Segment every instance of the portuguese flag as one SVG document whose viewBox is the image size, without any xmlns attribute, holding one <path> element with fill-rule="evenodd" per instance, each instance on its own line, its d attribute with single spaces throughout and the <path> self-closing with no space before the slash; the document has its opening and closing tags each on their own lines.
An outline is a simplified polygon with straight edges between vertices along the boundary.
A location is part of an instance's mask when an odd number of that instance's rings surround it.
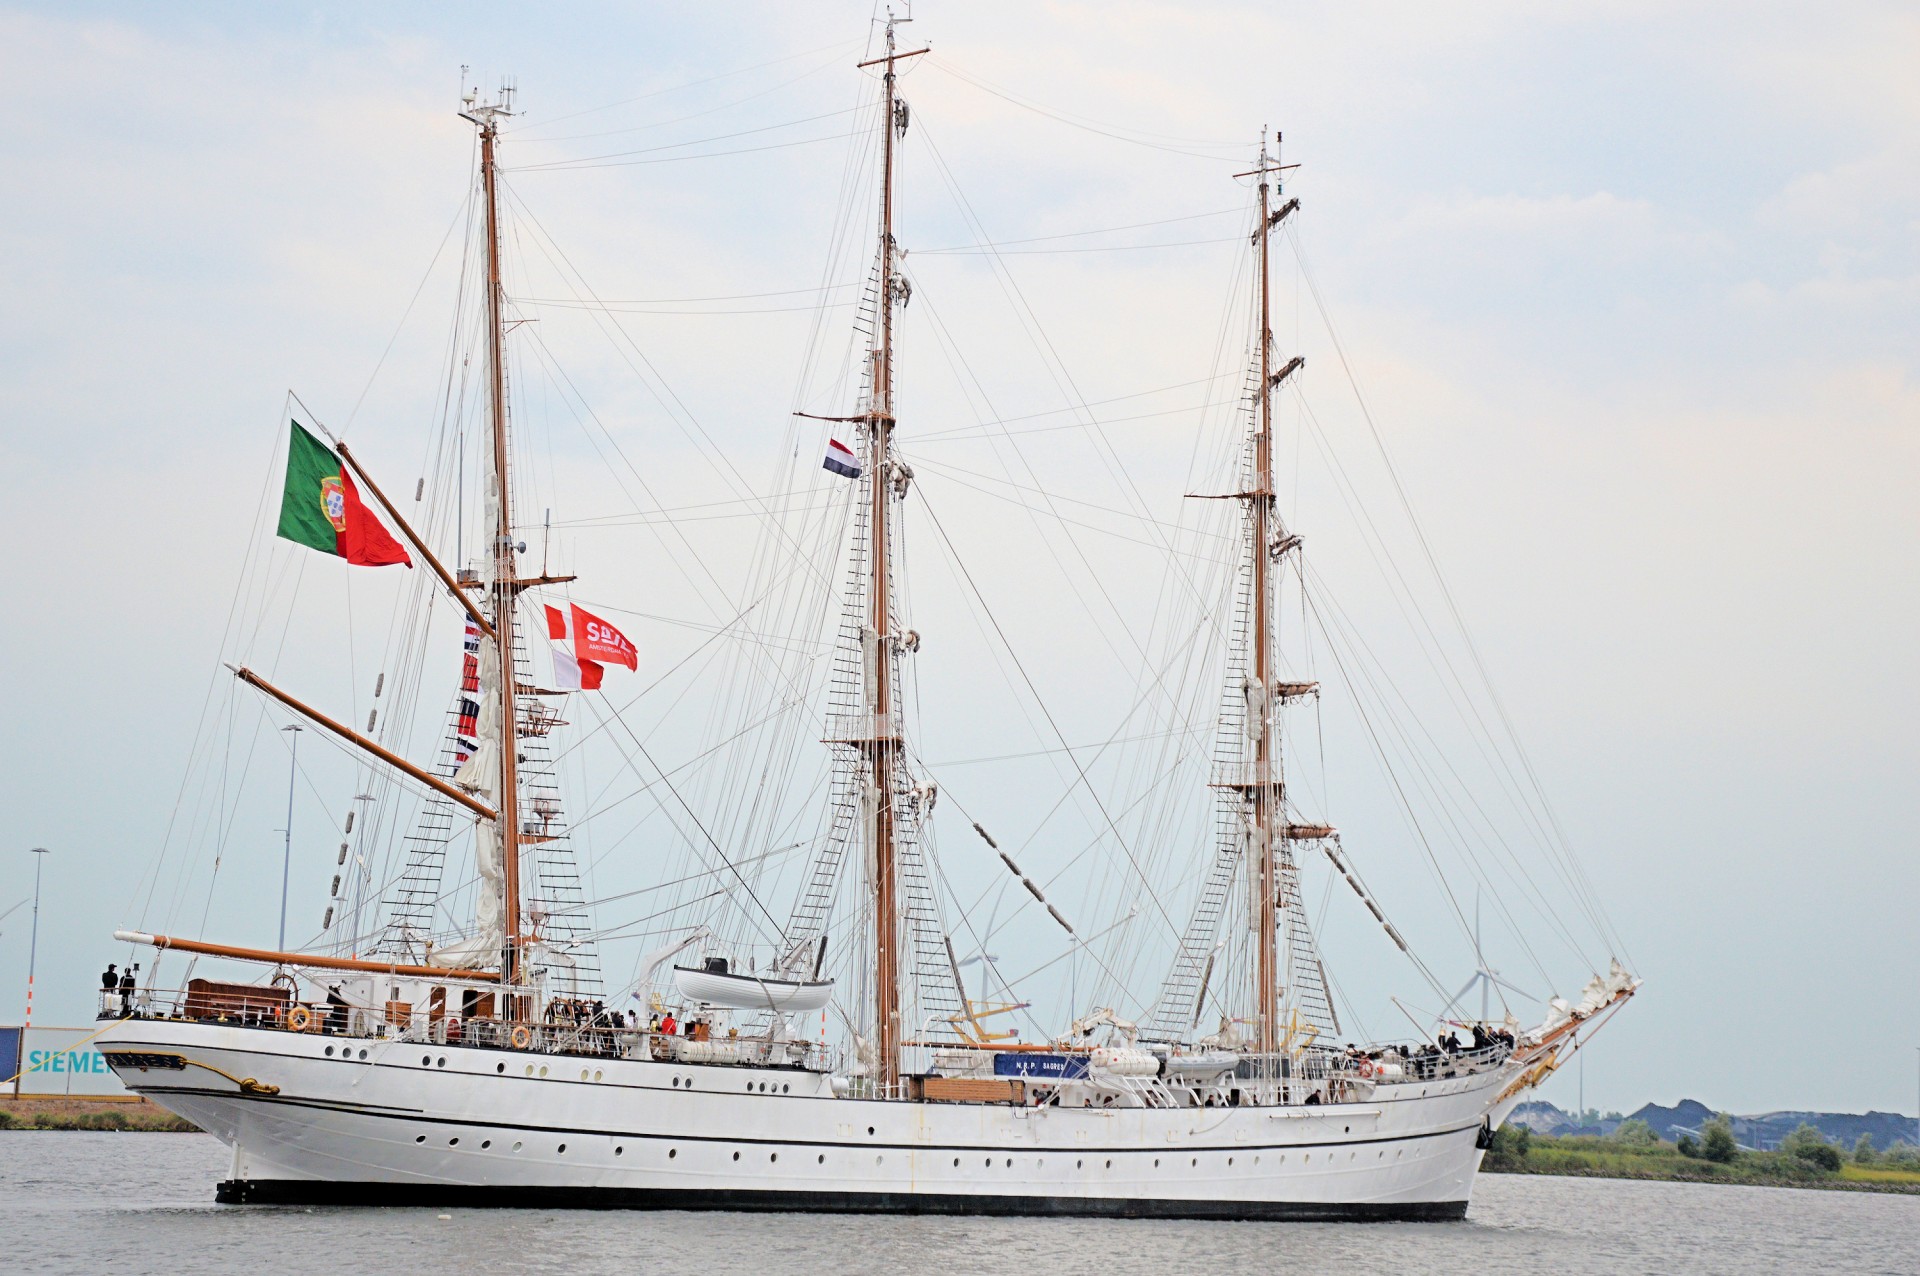
<svg viewBox="0 0 1920 1276">
<path fill-rule="evenodd" d="M 277 532 L 279 536 L 347 560 L 351 564 L 373 566 L 403 564 L 412 567 L 410 556 L 362 502 L 351 476 L 335 453 L 296 422 L 292 422 L 286 478 Z"/>
</svg>

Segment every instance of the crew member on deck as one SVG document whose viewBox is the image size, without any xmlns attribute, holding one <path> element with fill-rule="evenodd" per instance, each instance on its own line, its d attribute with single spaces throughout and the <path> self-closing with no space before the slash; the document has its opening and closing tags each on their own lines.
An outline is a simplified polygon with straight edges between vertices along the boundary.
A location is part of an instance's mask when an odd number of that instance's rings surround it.
<svg viewBox="0 0 1920 1276">
<path fill-rule="evenodd" d="M 338 985 L 328 986 L 326 1002 L 328 1006 L 327 1031 L 338 1034 L 344 1034 L 348 1026 L 348 1003 L 341 997 Z"/>
<path fill-rule="evenodd" d="M 107 998 L 116 991 L 118 985 L 117 964 L 110 963 L 106 968 L 101 977 L 101 986 L 103 994 L 101 1009 L 102 1013 L 106 1013 L 108 1008 Z"/>
<path fill-rule="evenodd" d="M 137 983 L 136 973 L 139 965 L 135 964 L 122 974 L 118 987 L 121 1004 L 121 1013 L 123 1017 L 130 1016 L 132 1012 L 133 997 Z"/>
</svg>

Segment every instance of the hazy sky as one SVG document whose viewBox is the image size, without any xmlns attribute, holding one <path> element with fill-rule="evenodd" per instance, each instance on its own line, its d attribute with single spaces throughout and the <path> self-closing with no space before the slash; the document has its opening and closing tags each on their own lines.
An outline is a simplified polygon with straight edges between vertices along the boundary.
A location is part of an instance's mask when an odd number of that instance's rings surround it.
<svg viewBox="0 0 1920 1276">
<path fill-rule="evenodd" d="M 1920 764 L 1920 388 L 1920 17 L 1900 4 L 919 4 L 911 32 L 953 68 L 1095 127 L 1070 128 L 931 69 L 906 82 L 919 119 L 993 238 L 999 241 L 1193 217 L 1119 238 L 1191 248 L 1006 257 L 1086 401 L 1204 377 L 1233 274 L 1238 189 L 1221 142 L 1283 128 L 1308 260 L 1424 528 L 1562 820 L 1648 987 L 1586 1061 L 1587 1100 L 1611 1108 L 1692 1096 L 1726 1108 L 1913 1109 L 1920 1030 L 1920 826 L 1912 796 Z M 508 146 L 508 165 L 732 134 L 846 109 L 865 88 L 852 69 L 872 12 L 864 4 L 553 7 L 8 5 L 0 12 L 7 127 L 0 135 L 4 530 L 13 563 L 3 662 L 16 678 L 7 727 L 0 913 L 31 892 L 30 846 L 49 845 L 40 938 L 41 1021 L 83 1022 L 112 927 L 139 920 L 135 887 L 165 833 L 290 387 L 336 424 L 361 407 L 353 439 L 411 466 L 419 455 L 446 325 L 400 323 L 466 191 L 471 131 L 453 115 L 460 66 L 518 78 L 529 131 L 662 130 Z M 674 298 L 799 290 L 819 282 L 845 145 L 832 141 L 709 161 L 514 175 L 515 191 L 608 297 Z M 797 384 L 808 315 L 635 318 L 629 331 L 747 475 L 767 473 Z M 683 446 L 605 343 L 575 364 L 597 407 L 636 451 Z M 1309 350 L 1307 400 L 1365 456 L 1364 426 L 1293 272 L 1279 334 Z M 975 242 L 923 152 L 910 152 L 903 238 L 913 249 Z M 978 344 L 1003 415 L 1061 407 L 1044 367 L 1016 365 L 1005 311 Z M 991 328 L 990 279 L 965 257 L 933 254 L 914 266 L 941 318 Z M 256 866 L 217 913 L 230 923 L 277 904 L 278 818 L 259 816 Z M 646 589 L 657 544 L 582 538 L 567 552 L 625 575 L 594 597 Z M 26 908 L 0 919 L 0 1017 L 16 1022 L 28 956 Z M 1327 573 L 1366 557 L 1339 544 L 1344 515 L 1308 500 L 1298 516 L 1327 543 Z M 1034 667 L 1064 686 L 1078 678 L 1063 633 L 1034 630 Z M 362 687 L 371 670 L 315 654 L 305 685 Z M 958 645 L 927 697 L 962 701 L 973 666 Z M 1422 897 L 1381 868 L 1369 879 L 1402 920 Z M 930 754 L 975 757 L 984 723 L 972 720 Z M 1150 476 L 1167 438 L 1114 435 Z M 846 133 L 841 116 L 771 135 L 785 141 Z M 295 881 L 309 925 L 329 864 Z M 1098 691 L 1063 691 L 1099 739 Z M 767 68 L 677 93 L 647 94 L 764 63 Z M 1182 472 L 1152 490 L 1176 519 Z M 1471 967 L 1455 948 L 1435 965 L 1453 983 Z M 1576 1084 L 1563 1075 L 1546 1095 L 1570 1107 Z M 663 583 L 660 613 L 694 615 Z"/>
</svg>

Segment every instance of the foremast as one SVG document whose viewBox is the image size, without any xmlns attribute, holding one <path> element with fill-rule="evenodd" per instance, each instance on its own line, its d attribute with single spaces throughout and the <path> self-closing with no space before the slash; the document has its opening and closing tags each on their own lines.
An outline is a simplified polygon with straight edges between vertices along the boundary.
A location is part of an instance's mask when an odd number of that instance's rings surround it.
<svg viewBox="0 0 1920 1276">
<path fill-rule="evenodd" d="M 497 782 L 499 789 L 496 823 L 498 841 L 502 939 L 500 953 L 502 984 L 508 988 L 519 984 L 523 970 L 517 712 L 517 681 L 514 657 L 514 606 L 519 588 L 511 506 L 504 349 L 504 296 L 501 273 L 496 150 L 501 122 L 510 115 L 511 89 L 503 89 L 498 101 L 480 103 L 470 97 L 462 117 L 477 125 L 486 233 L 489 406 L 491 438 L 488 502 L 491 525 L 487 594 L 492 625 L 494 685 L 481 690 L 494 692 L 492 743 L 498 750 Z"/>
</svg>

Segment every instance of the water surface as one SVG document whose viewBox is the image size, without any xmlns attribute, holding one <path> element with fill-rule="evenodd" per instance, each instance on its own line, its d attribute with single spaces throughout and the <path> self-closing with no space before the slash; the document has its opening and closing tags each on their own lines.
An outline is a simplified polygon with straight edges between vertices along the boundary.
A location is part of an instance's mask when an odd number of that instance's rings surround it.
<svg viewBox="0 0 1920 1276">
<path fill-rule="evenodd" d="M 213 1138 L 199 1135 L 0 1131 L 0 1265 L 37 1276 L 101 1271 L 359 1276 L 368 1271 L 611 1274 L 715 1270 L 734 1276 L 843 1276 L 920 1271 L 930 1276 L 1095 1273 L 1112 1276 L 1305 1270 L 1382 1275 L 1545 1269 L 1562 1276 L 1604 1273 L 1920 1272 L 1920 1196 L 1516 1176 L 1481 1176 L 1466 1222 L 1414 1224 L 1319 1224 L 480 1210 L 222 1207 L 211 1200 L 228 1155 Z"/>
</svg>

